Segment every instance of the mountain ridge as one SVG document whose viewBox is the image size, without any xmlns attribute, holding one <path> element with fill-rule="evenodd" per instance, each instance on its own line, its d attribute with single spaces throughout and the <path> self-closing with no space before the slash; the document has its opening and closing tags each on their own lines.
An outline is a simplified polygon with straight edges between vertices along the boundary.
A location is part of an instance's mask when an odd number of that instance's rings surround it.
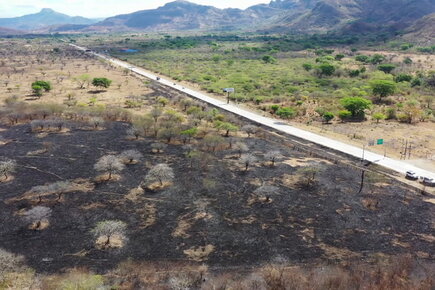
<svg viewBox="0 0 435 290">
<path fill-rule="evenodd" d="M 13 18 L 0 18 L 0 27 L 35 32 L 67 32 L 116 32 L 139 31 L 184 31 L 188 30 L 211 31 L 254 31 L 290 33 L 322 33 L 332 31 L 344 33 L 361 33 L 402 31 L 414 25 L 416 30 L 423 25 L 413 24 L 427 15 L 435 12 L 435 0 L 273 0 L 267 4 L 259 4 L 251 6 L 244 10 L 234 8 L 220 9 L 213 6 L 202 5 L 183 0 L 177 0 L 166 4 L 155 9 L 140 10 L 132 13 L 113 16 L 100 21 L 79 17 L 71 17 L 48 8 L 42 9 L 39 13 Z"/>
<path fill-rule="evenodd" d="M 39 13 L 30 14 L 18 17 L 6 18 L 0 18 L 0 27 L 9 28 L 9 29 L 29 31 L 30 32 L 39 30 L 49 26 L 57 25 L 70 24 L 78 24 L 89 25 L 97 22 L 97 20 L 90 19 L 79 16 L 71 16 L 57 12 L 52 9 L 48 8 L 42 8 Z"/>
</svg>

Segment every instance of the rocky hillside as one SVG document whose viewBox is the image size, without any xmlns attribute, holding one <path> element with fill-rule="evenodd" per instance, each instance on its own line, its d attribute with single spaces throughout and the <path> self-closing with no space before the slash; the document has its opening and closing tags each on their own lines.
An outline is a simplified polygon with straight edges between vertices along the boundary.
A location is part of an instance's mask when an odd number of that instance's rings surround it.
<svg viewBox="0 0 435 290">
<path fill-rule="evenodd" d="M 0 27 L 0 36 L 18 35 L 24 34 L 24 32 L 22 31 L 12 29 L 3 27 Z"/>
<path fill-rule="evenodd" d="M 435 12 L 435 1 L 431 0 L 320 0 L 306 1 L 300 0 L 298 6 L 299 14 L 296 14 L 294 9 L 290 9 L 286 14 L 275 22 L 276 27 L 285 27 L 292 30 L 305 32 L 308 31 L 327 31 L 333 29 L 343 29 L 354 32 L 365 32 L 365 30 L 392 29 L 402 29 L 407 27 L 415 21 L 428 14 Z"/>
<path fill-rule="evenodd" d="M 418 20 L 411 26 L 405 30 L 405 34 L 402 37 L 403 40 L 418 43 L 422 45 L 435 45 L 435 13 L 426 16 Z"/>
<path fill-rule="evenodd" d="M 0 18 L 0 27 L 3 27 L 18 30 L 32 31 L 39 30 L 48 26 L 56 25 L 69 24 L 92 24 L 96 22 L 95 20 L 89 19 L 82 17 L 73 17 L 60 13 L 48 8 L 43 8 L 39 13 L 27 15 L 19 17 L 11 18 Z"/>
<path fill-rule="evenodd" d="M 428 14 L 435 12 L 435 0 L 274 0 L 269 3 L 252 6 L 245 10 L 235 9 L 220 9 L 210 6 L 199 5 L 186 1 L 177 1 L 169 3 L 156 9 L 139 11 L 134 13 L 112 17 L 89 27 L 85 30 L 106 31 L 144 30 L 152 31 L 201 30 L 266 29 L 273 31 L 281 30 L 296 32 L 318 32 L 343 29 L 354 32 L 365 32 L 365 30 L 392 29 L 403 29 L 409 26 L 415 21 Z"/>
<path fill-rule="evenodd" d="M 138 11 L 133 13 L 111 17 L 97 23 L 93 20 L 80 17 L 72 17 L 58 13 L 50 9 L 43 9 L 40 13 L 14 18 L 0 19 L 0 26 L 13 29 L 44 32 L 69 32 L 73 31 L 90 32 L 143 31 L 169 31 L 202 30 L 228 31 L 237 30 L 295 32 L 305 33 L 310 32 L 342 31 L 356 33 L 405 30 L 418 20 L 427 15 L 435 12 L 435 0 L 274 0 L 267 4 L 261 4 L 250 7 L 244 10 L 236 9 L 219 9 L 212 6 L 200 5 L 183 0 L 179 0 L 155 9 Z M 414 27 L 414 33 L 424 24 L 418 23 Z M 430 37 L 430 26 L 424 34 Z"/>
<path fill-rule="evenodd" d="M 238 9 L 220 9 L 210 6 L 199 5 L 185 1 L 174 1 L 156 9 L 139 11 L 131 14 L 121 15 L 109 18 L 91 27 L 97 30 L 111 30 L 111 31 L 131 29 L 136 30 L 180 30 L 213 29 L 224 29 L 226 30 L 239 28 L 243 26 L 250 25 L 258 18 L 264 18 L 262 14 L 257 14 L 254 10 L 250 11 L 245 11 Z"/>
</svg>

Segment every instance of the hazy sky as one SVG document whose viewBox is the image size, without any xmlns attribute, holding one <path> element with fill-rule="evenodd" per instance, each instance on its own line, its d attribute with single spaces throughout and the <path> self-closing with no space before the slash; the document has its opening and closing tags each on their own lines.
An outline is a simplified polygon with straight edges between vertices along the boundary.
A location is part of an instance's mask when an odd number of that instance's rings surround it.
<svg viewBox="0 0 435 290">
<path fill-rule="evenodd" d="M 96 18 L 112 16 L 120 14 L 128 13 L 140 10 L 156 8 L 172 1 L 170 0 L 0 0 L 0 17 L 14 17 L 37 12 L 43 8 L 51 8 L 59 12 L 74 16 L 80 16 Z M 211 5 L 220 8 L 226 8 L 230 7 L 239 8 L 245 8 L 260 3 L 269 3 L 271 0 L 191 0 L 191 2 L 206 5 Z"/>
</svg>

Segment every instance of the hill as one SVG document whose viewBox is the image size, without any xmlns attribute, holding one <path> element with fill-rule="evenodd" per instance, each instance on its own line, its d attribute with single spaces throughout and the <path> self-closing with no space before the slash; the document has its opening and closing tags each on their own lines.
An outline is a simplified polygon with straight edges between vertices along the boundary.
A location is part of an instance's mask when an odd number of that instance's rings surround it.
<svg viewBox="0 0 435 290">
<path fill-rule="evenodd" d="M 254 19 L 263 18 L 261 14 L 256 14 L 254 10 L 246 11 L 238 9 L 219 9 L 212 6 L 207 6 L 195 4 L 187 1 L 175 1 L 158 8 L 150 10 L 144 10 L 129 14 L 115 16 L 107 19 L 94 25 L 91 29 L 100 30 L 104 28 L 111 31 L 122 30 L 165 30 L 169 31 L 174 30 L 221 29 L 230 30 L 253 24 Z"/>
<path fill-rule="evenodd" d="M 2 27 L 0 27 L 0 36 L 6 36 L 21 35 L 25 33 L 25 32 L 8 28 Z"/>
<path fill-rule="evenodd" d="M 200 5 L 182 0 L 178 0 L 166 4 L 156 9 L 143 10 L 128 14 L 119 15 L 100 21 L 88 19 L 81 17 L 72 17 L 54 11 L 50 9 L 43 9 L 40 13 L 14 18 L 6 18 L 0 19 L 0 26 L 13 29 L 41 32 L 105 32 L 128 31 L 184 31 L 188 30 L 219 31 L 246 30 L 253 31 L 315 33 L 333 31 L 339 31 L 347 33 L 360 33 L 405 30 L 426 15 L 435 13 L 435 0 L 383 0 L 379 1 L 371 0 L 274 0 L 267 4 L 255 5 L 244 10 L 238 9 L 219 9 L 212 6 Z M 414 35 L 418 35 L 418 29 L 423 28 L 425 19 L 420 24 L 416 23 L 412 30 Z M 430 38 L 430 25 L 423 34 Z"/>
<path fill-rule="evenodd" d="M 416 21 L 415 23 L 405 30 L 405 35 L 403 35 L 402 39 L 408 41 L 417 43 L 423 45 L 435 45 L 435 13 L 426 16 Z"/>
<path fill-rule="evenodd" d="M 290 10 L 282 17 L 275 22 L 276 27 L 285 27 L 291 30 L 305 32 L 309 31 L 316 32 L 342 29 L 345 31 L 355 32 L 359 33 L 374 30 L 385 29 L 396 30 L 406 28 L 415 21 L 428 14 L 435 12 L 435 2 L 430 0 L 384 0 L 380 1 L 370 0 L 336 0 L 306 1 L 300 0 L 306 5 L 298 5 L 300 15 L 295 16 L 295 10 Z"/>
<path fill-rule="evenodd" d="M 295 32 L 324 32 L 332 30 L 341 30 L 354 33 L 363 33 L 368 31 L 389 30 L 399 30 L 408 27 L 415 21 L 428 14 L 435 12 L 435 3 L 431 0 L 384 0 L 380 1 L 370 0 L 275 0 L 267 4 L 261 4 L 250 7 L 245 10 L 235 9 L 219 9 L 212 6 L 200 5 L 186 1 L 179 0 L 155 9 L 138 11 L 133 13 L 115 16 L 83 29 L 83 31 L 124 31 L 135 30 L 158 31 L 209 30 L 253 30 Z"/>
<path fill-rule="evenodd" d="M 73 17 L 60 13 L 48 8 L 43 8 L 39 13 L 26 15 L 24 16 L 12 18 L 0 18 L 0 26 L 2 27 L 19 30 L 33 31 L 38 30 L 45 27 L 54 25 L 71 24 L 92 24 L 96 22 L 95 20 L 85 18 L 79 16 Z"/>
</svg>

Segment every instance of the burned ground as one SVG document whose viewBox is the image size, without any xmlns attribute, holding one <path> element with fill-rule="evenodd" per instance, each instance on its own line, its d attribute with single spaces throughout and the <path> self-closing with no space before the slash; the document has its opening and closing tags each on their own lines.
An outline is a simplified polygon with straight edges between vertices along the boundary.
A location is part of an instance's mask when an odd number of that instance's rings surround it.
<svg viewBox="0 0 435 290">
<path fill-rule="evenodd" d="M 0 183 L 0 248 L 24 256 L 29 266 L 40 272 L 57 272 L 62 269 L 83 265 L 97 272 L 103 272 L 130 258 L 136 261 L 195 261 L 214 266 L 258 265 L 279 257 L 294 263 L 311 263 L 325 261 L 340 261 L 355 258 L 368 260 L 376 256 L 408 253 L 432 260 L 435 252 L 434 241 L 433 204 L 424 202 L 420 195 L 381 175 L 368 173 L 362 193 L 358 194 L 360 171 L 347 165 L 314 158 L 265 138 L 232 137 L 234 142 L 243 139 L 258 160 L 245 173 L 235 150 L 226 148 L 194 160 L 187 158 L 181 143 L 170 143 L 162 154 L 152 154 L 151 146 L 156 140 L 152 138 L 126 139 L 126 130 L 130 124 L 117 122 L 108 124 L 105 130 L 83 130 L 71 123 L 69 132 L 43 135 L 32 133 L 28 124 L 3 128 L 2 138 L 13 141 L 0 147 L 0 156 L 16 159 L 18 166 L 14 180 Z M 67 180 L 93 184 L 94 177 L 98 175 L 93 168 L 98 158 L 106 154 L 118 154 L 127 149 L 137 149 L 145 156 L 141 163 L 126 166 L 119 180 L 97 184 L 89 190 L 65 193 L 58 202 L 55 196 L 45 195 L 40 204 L 35 196 L 25 195 L 33 186 Z M 95 248 L 92 230 L 97 222 L 103 220 L 121 220 L 128 224 L 127 236 L 128 240 L 122 249 L 102 251 Z M 175 171 L 174 184 L 161 191 L 146 190 L 142 194 L 131 191 L 139 186 L 152 165 L 168 163 Z M 53 211 L 48 229 L 40 231 L 29 230 L 21 215 L 36 204 L 50 207 Z M 320 170 L 315 187 L 308 189 L 299 184 L 298 169 L 314 162 Z M 264 183 L 278 187 L 266 202 L 254 199 L 254 191 Z M 272 167 L 264 162 L 264 153 L 279 149 L 283 157 Z M 47 142 L 53 144 L 46 153 L 27 155 L 31 151 L 41 149 Z"/>
</svg>

